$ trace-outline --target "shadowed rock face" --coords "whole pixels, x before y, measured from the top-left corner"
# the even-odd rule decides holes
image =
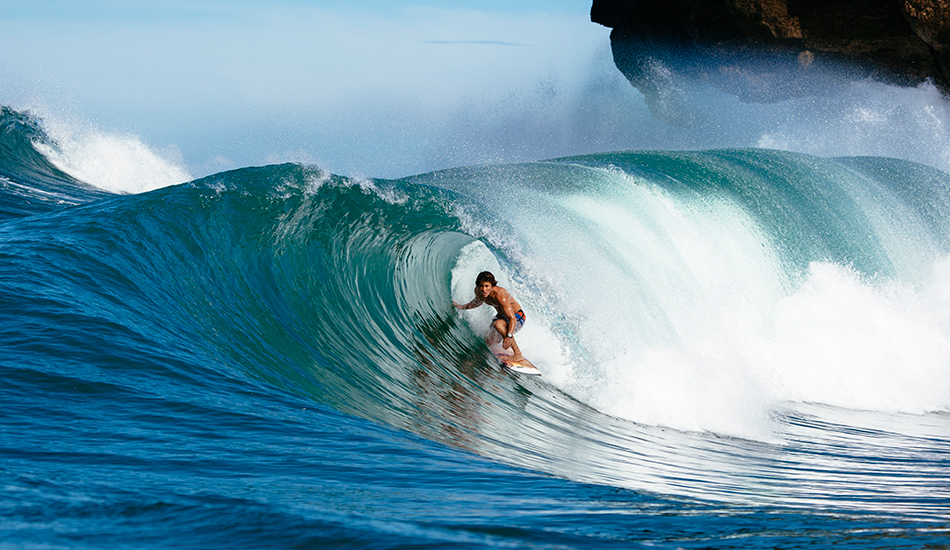
[[[773,102],[795,97],[830,93],[852,80],[869,78],[896,85],[911,86],[930,80],[946,93],[950,90],[950,0],[592,0],[591,21],[612,28],[611,41],[616,66],[644,96],[654,114],[676,124],[689,124],[688,110],[682,106],[681,85],[690,81],[708,84],[731,93],[746,102]]]

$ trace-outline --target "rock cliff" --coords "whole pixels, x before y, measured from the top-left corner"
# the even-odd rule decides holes
[[[734,94],[745,102],[772,102],[794,97],[826,93],[854,79],[870,78],[895,85],[910,86],[929,80],[946,93],[950,90],[950,0],[592,0],[591,21],[610,27],[614,61],[622,73],[642,92],[654,113],[673,122],[683,122],[683,110],[677,107],[679,84],[689,81],[705,83]]]

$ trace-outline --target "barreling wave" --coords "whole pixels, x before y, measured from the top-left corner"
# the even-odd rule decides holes
[[[295,164],[241,169],[138,195],[102,195],[54,169],[27,146],[35,126],[14,116],[5,122],[28,130],[5,141],[4,180],[34,194],[0,221],[5,324],[4,347],[19,358],[36,353],[36,327],[44,327],[46,364],[77,364],[72,376],[113,379],[115,384],[168,383],[171,391],[200,391],[210,379],[235,376],[487,456],[582,481],[731,501],[889,507],[927,516],[934,498],[949,498],[931,489],[926,503],[914,496],[943,472],[922,456],[915,479],[906,480],[906,460],[880,461],[932,436],[925,427],[910,435],[893,433],[871,417],[853,421],[843,411],[863,410],[896,415],[946,414],[950,400],[950,289],[946,284],[950,179],[939,171],[903,161],[877,158],[826,159],[764,150],[616,153],[517,165],[492,165],[450,170],[393,181],[345,178]],[[528,314],[521,347],[544,372],[542,379],[522,379],[498,369],[482,342],[488,312],[457,313],[450,302],[469,298],[475,272],[488,268],[517,295]],[[875,447],[837,448],[857,423]],[[774,462],[771,457],[786,447],[806,450],[800,462]],[[832,462],[840,477],[803,482]],[[51,205],[46,198],[53,185],[72,199]],[[145,356],[152,371],[121,375]],[[690,448],[687,458],[670,448]],[[880,483],[902,475],[902,484]]]

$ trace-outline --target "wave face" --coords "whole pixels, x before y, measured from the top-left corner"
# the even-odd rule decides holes
[[[950,176],[925,166],[884,158],[827,159],[763,150],[613,153],[524,164],[460,168],[393,181],[345,178],[295,164],[240,169],[137,195],[114,195],[95,190],[57,170],[30,144],[44,136],[28,116],[4,111],[0,275],[3,430],[4,539],[14,546],[163,546],[177,532],[176,545],[393,547],[403,545],[618,547],[798,547],[817,543],[919,547],[945,541],[950,413],[950,224]],[[523,378],[498,369],[482,340],[491,311],[456,312],[450,302],[470,299],[475,273],[490,268],[524,305],[529,320],[518,341],[545,376]]]

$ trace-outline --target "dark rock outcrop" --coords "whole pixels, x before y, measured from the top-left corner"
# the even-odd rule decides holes
[[[826,93],[853,79],[871,78],[894,85],[911,86],[929,80],[946,93],[950,88],[950,0],[593,0],[591,21],[612,28],[611,41],[616,66],[644,95],[654,113],[673,122],[688,123],[687,110],[681,109],[678,91],[685,81],[702,82],[730,92],[747,102],[772,102],[794,97]]]

